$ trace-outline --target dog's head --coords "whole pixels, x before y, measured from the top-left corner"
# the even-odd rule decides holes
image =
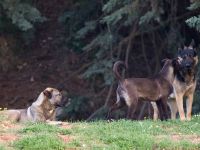
[[[60,91],[54,88],[51,88],[50,87],[46,88],[43,92],[44,96],[46,96],[51,104],[55,106],[61,106],[62,104],[62,95]]]
[[[160,72],[160,74],[162,74],[166,79],[172,83],[174,79],[176,73],[179,68],[180,65],[178,60],[177,58],[171,59],[165,58],[167,59],[164,59],[161,61],[165,63],[164,64]]]
[[[177,56],[179,60],[181,69],[185,70],[189,70],[195,66],[196,66],[198,62],[198,58],[197,51],[194,47],[194,41],[192,41],[190,45],[187,47],[188,46],[184,46],[184,48],[179,48],[178,52],[178,56]]]
[[[173,67],[174,71],[174,72],[178,70],[180,68],[181,62],[179,59],[180,58],[176,58],[170,59],[166,58],[161,61],[164,63],[163,68],[167,68],[169,66]]]

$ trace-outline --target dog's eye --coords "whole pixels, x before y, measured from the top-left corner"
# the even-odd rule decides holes
[[[61,96],[60,92],[59,94],[55,95],[57,96]]]

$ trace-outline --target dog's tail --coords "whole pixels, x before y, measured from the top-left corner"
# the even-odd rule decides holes
[[[120,75],[119,70],[119,66],[122,65],[126,68],[127,68],[127,67],[123,61],[118,61],[114,63],[113,70],[115,76],[117,80],[122,81],[123,79],[124,78]]]

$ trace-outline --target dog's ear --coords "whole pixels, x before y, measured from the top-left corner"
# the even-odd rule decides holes
[[[48,91],[49,90],[44,90],[43,93],[47,98],[51,99],[52,95],[52,92]]]
[[[176,70],[177,70],[181,67],[180,66],[182,59],[181,57],[176,57],[178,58],[173,58],[172,60],[172,64],[175,69]]]
[[[161,63],[166,64],[164,63],[170,60],[171,59],[165,58],[161,60]]]
[[[191,44],[190,42],[189,48],[193,49],[195,45],[194,39],[192,39]]]
[[[188,48],[188,47],[184,45],[183,51],[184,50]]]
[[[196,57],[197,55],[197,50],[198,49],[194,48],[194,55],[192,56]]]

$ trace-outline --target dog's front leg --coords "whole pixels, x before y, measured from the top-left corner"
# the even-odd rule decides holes
[[[176,115],[178,111],[177,104],[175,98],[170,98],[167,103],[168,103],[169,107],[170,107],[171,117],[172,120],[176,119]]]
[[[187,120],[191,120],[192,107],[193,99],[193,93],[190,93],[187,97],[186,105],[187,109],[186,107],[187,111]]]
[[[178,108],[180,119],[182,121],[186,120],[185,119],[185,115],[183,107],[183,95],[181,94],[176,94],[176,101]]]
[[[33,122],[45,122],[46,120],[43,114],[41,113],[36,113],[33,118]]]
[[[51,121],[56,121],[56,111],[54,109],[51,113],[50,111],[50,116],[52,116],[48,119]]]

